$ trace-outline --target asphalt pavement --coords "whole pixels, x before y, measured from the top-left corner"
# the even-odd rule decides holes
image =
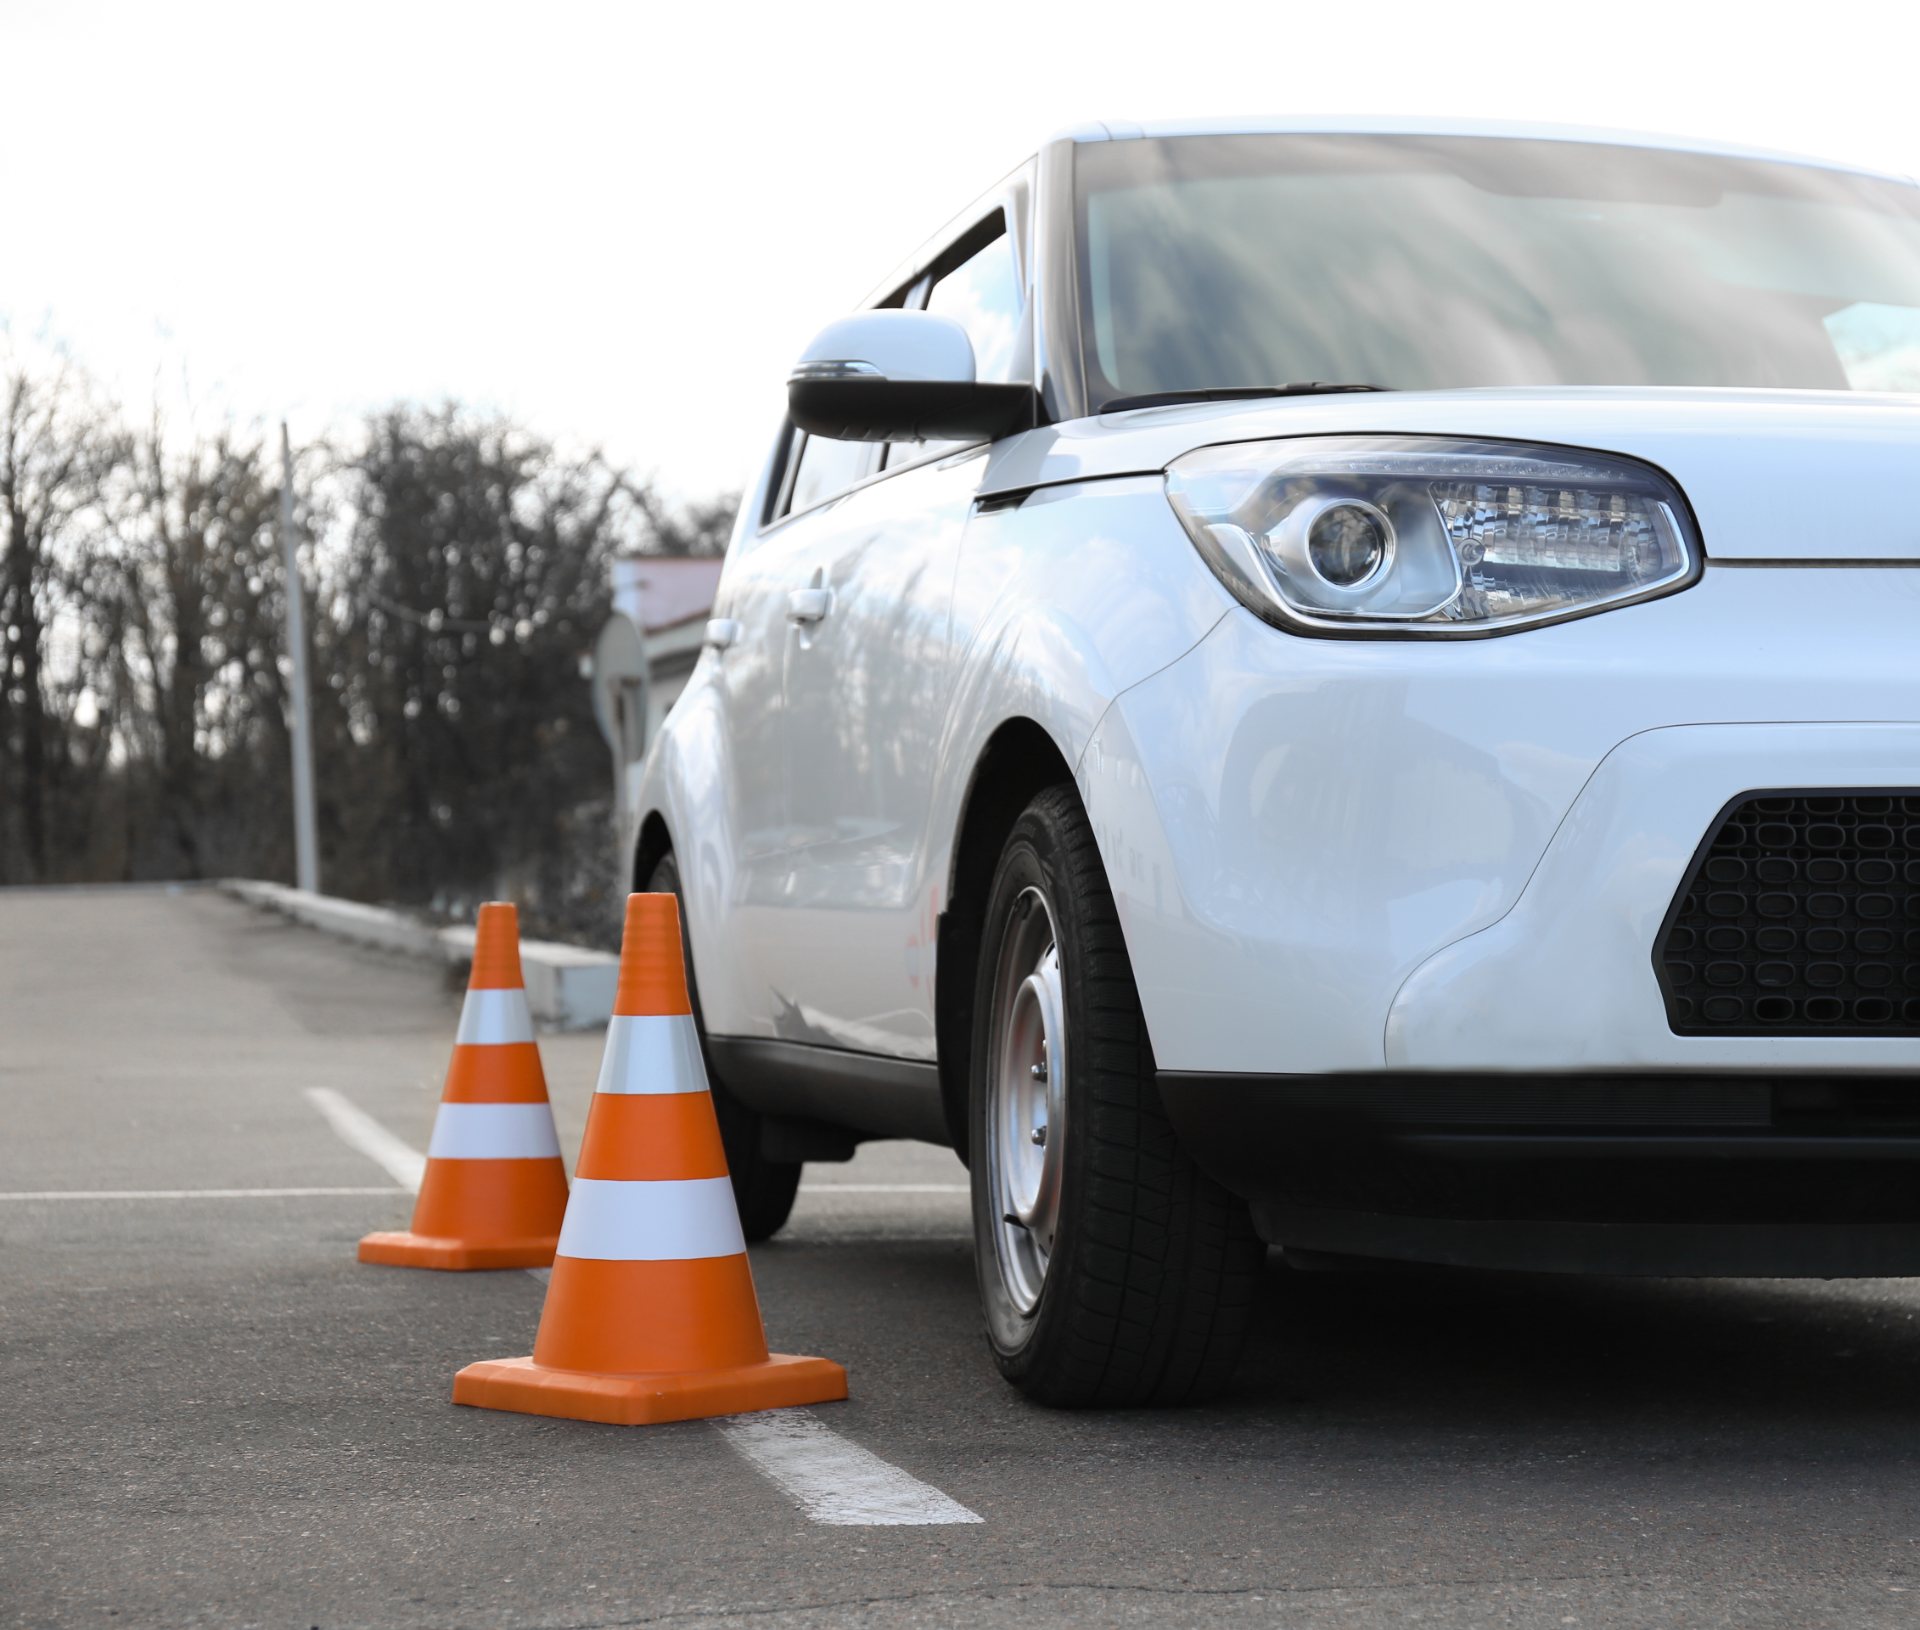
[[[405,1223],[411,1200],[387,1169],[338,1133],[313,1096],[333,1094],[416,1150],[425,1147],[460,999],[440,971],[342,945],[204,889],[0,893],[0,1625],[479,1626],[1175,1625],[1916,1626],[1920,1613],[1920,1283],[1657,1282],[1439,1273],[1295,1274],[1273,1263],[1262,1325],[1227,1400],[1177,1412],[1056,1414],[1026,1405],[992,1370],[975,1311],[962,1170],[949,1153],[902,1144],[868,1144],[851,1164],[811,1168],[790,1228],[752,1257],[773,1345],[845,1362],[854,1394],[781,1429],[825,1449],[815,1479],[871,1469],[925,1495],[934,1518],[870,1524],[793,1484],[752,1442],[703,1422],[627,1430],[454,1408],[452,1373],[470,1360],[529,1351],[543,1287],[525,1272],[454,1275],[358,1266],[358,1236]],[[575,1149],[598,1062],[597,1035],[542,1038],[564,1148]]]

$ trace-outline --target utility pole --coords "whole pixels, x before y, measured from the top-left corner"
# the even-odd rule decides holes
[[[291,661],[292,717],[292,781],[297,885],[302,891],[318,892],[319,882],[312,759],[312,734],[307,645],[304,627],[303,590],[299,568],[294,520],[293,473],[288,429],[284,419],[281,426],[283,481],[280,502],[279,528],[286,582],[286,639]]]

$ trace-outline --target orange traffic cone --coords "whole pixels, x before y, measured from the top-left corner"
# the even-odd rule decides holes
[[[552,1261],[567,1202],[567,1184],[521,974],[516,907],[490,902],[480,907],[470,980],[410,1231],[369,1234],[358,1245],[361,1262],[457,1270],[542,1266]]]
[[[532,1357],[477,1362],[457,1373],[452,1400],[460,1404],[624,1425],[680,1420],[841,1399],[847,1395],[845,1370],[829,1360],[769,1354],[688,995],[676,899],[670,894],[634,894],[628,900],[616,1003]]]

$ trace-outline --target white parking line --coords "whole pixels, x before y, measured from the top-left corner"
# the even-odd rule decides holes
[[[728,1443],[794,1499],[812,1521],[826,1525],[849,1526],[939,1525],[980,1523],[984,1519],[946,1494],[841,1437],[805,1410],[783,1410],[720,1418],[712,1422]]]
[[[417,1192],[423,1180],[426,1158],[340,1095],[328,1089],[310,1088],[306,1092],[341,1138],[388,1170],[405,1185],[404,1190],[379,1192]],[[523,1270],[545,1286],[551,1270],[542,1267]]]
[[[0,1192],[0,1201],[128,1201],[289,1198],[392,1195],[407,1191],[386,1185],[382,1187],[309,1187],[153,1190],[69,1190]]]
[[[307,1088],[306,1095],[344,1141],[379,1165],[408,1190],[418,1191],[424,1173],[425,1156],[412,1148],[338,1093],[327,1088]]]
[[[843,1526],[937,1525],[979,1523],[985,1520],[949,1496],[839,1436],[805,1410],[784,1410],[721,1418],[711,1423],[734,1449],[796,1501],[805,1515],[820,1524]],[[334,1091],[311,1087],[306,1093],[334,1129],[349,1144],[376,1161],[410,1189],[418,1189],[426,1158]],[[965,1192],[964,1185],[819,1185],[868,1192]],[[524,1270],[544,1286],[551,1270],[535,1268]]]

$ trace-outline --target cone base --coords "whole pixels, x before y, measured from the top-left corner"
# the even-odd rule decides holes
[[[556,1369],[535,1364],[531,1358],[480,1361],[456,1374],[452,1397],[455,1404],[618,1425],[643,1425],[842,1400],[848,1396],[845,1368],[827,1359],[773,1354],[763,1363],[705,1371],[610,1374]]]
[[[551,1266],[556,1256],[557,1236],[523,1238],[480,1242],[471,1242],[453,1238],[425,1236],[407,1231],[371,1233],[359,1242],[358,1260],[363,1263],[457,1271]]]

